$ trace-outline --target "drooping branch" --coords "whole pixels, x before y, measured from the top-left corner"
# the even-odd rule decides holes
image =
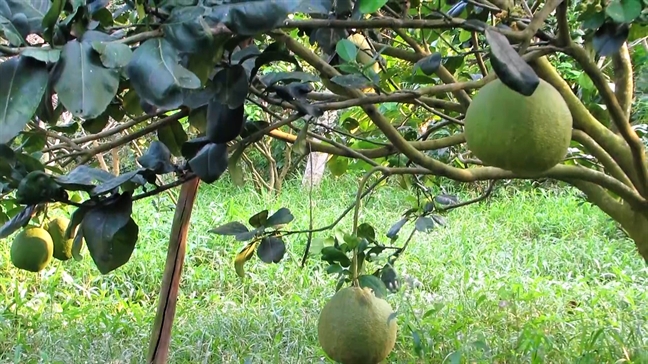
[[[471,169],[460,169],[447,165],[424,154],[403,138],[393,125],[378,111],[374,105],[363,105],[362,107],[366,114],[383,133],[396,149],[415,163],[425,168],[423,174],[433,174],[464,182],[471,182],[479,180],[506,179],[522,178],[529,179],[544,177],[548,177],[560,180],[569,179],[578,179],[592,182],[611,190],[635,206],[648,207],[648,203],[641,195],[618,180],[603,173],[585,168],[574,166],[558,165],[543,173],[534,175],[523,175],[493,167],[483,167]],[[306,61],[327,77],[333,77],[338,74],[336,70],[299,43],[284,33],[271,33],[272,37],[285,43],[288,49]],[[345,88],[345,92],[350,97],[364,98],[363,93],[359,89]]]

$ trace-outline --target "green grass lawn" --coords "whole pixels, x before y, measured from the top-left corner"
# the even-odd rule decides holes
[[[582,203],[571,191],[499,192],[492,200],[452,211],[447,217],[449,226],[427,234],[418,233],[396,269],[414,282],[387,299],[399,312],[399,338],[388,363],[647,363],[648,271],[632,245],[596,207]],[[280,197],[256,195],[250,187],[234,188],[225,180],[212,186],[202,185],[192,222],[169,363],[329,363],[317,342],[317,315],[328,297],[334,293],[335,276],[327,276],[318,257],[313,256],[304,270],[298,267],[306,236],[291,236],[286,258],[278,265],[266,265],[256,258],[246,264],[247,277],[241,281],[234,272],[233,257],[243,244],[206,232],[217,225],[234,219],[245,223],[250,215],[263,209],[290,208],[295,216],[291,229],[308,228],[308,195],[295,180],[288,183]],[[142,363],[146,354],[174,209],[165,194],[136,204],[134,217],[140,226],[140,241],[129,263],[107,276],[101,276],[86,251],[84,261],[55,262],[39,275],[16,270],[9,262],[9,241],[0,242],[0,363]],[[348,178],[341,180],[328,179],[313,193],[316,227],[331,223],[353,198],[358,181]],[[372,223],[382,235],[407,207],[407,193],[395,186],[379,189],[363,207],[360,221]],[[340,226],[350,227],[350,214]]]

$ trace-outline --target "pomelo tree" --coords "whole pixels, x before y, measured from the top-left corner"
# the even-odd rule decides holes
[[[181,185],[148,359],[159,364],[166,360],[189,222],[199,183],[215,183],[226,173],[236,185],[246,182],[240,157],[247,147],[267,137],[288,143],[293,153],[301,156],[314,151],[332,155],[327,166],[335,176],[354,169],[366,171],[358,190],[352,231],[322,250],[322,259],[331,262],[330,272],[358,280],[357,270],[374,255],[391,249],[392,263],[410,242],[396,248],[383,245],[372,227],[358,222],[358,208],[363,197],[391,175],[424,195],[385,235],[392,241],[407,222],[414,222],[414,231],[425,231],[445,221],[440,213],[485,198],[496,181],[510,179],[551,179],[572,185],[620,225],[635,244],[640,256],[648,260],[648,167],[645,149],[645,98],[635,97],[648,88],[647,66],[648,4],[646,0],[575,1],[555,0],[524,2],[493,0],[426,1],[422,0],[251,0],[163,1],[0,0],[0,195],[2,199],[0,238],[8,237],[44,214],[48,206],[64,204],[75,207],[66,235],[74,240],[72,252],[77,259],[84,245],[101,273],[106,274],[127,263],[138,240],[138,223],[130,216],[135,202]],[[483,164],[466,146],[462,122],[473,99],[483,86],[497,79],[521,95],[530,95],[542,79],[558,91],[572,115],[570,151],[561,163],[539,173],[521,173]],[[287,231],[280,228],[294,219],[290,211],[283,208],[271,214],[265,209],[248,220],[252,228],[233,221],[212,230],[248,244],[235,258],[237,274],[244,275],[243,264],[256,253],[265,263],[279,262],[287,249],[283,237],[310,232],[331,229],[338,221],[301,231]],[[136,168],[117,176],[93,166],[96,155],[144,138],[149,140]],[[482,197],[461,203],[452,196],[431,194],[429,187],[449,180],[486,183]],[[364,277],[362,284],[376,286],[375,277],[387,285],[396,273],[387,265]],[[320,125],[318,117],[331,110],[344,110],[337,126]],[[245,107],[259,106],[268,119],[251,121]],[[71,113],[72,122],[62,122],[61,114]],[[160,175],[172,182],[159,184]]]

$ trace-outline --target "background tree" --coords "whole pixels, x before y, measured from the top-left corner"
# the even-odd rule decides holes
[[[181,186],[148,361],[165,361],[189,221],[199,182],[215,183],[227,170],[234,181],[243,182],[242,163],[253,169],[256,164],[242,154],[258,142],[266,156],[278,155],[266,142],[270,138],[293,145],[280,154],[300,158],[313,150],[333,155],[327,166],[336,176],[352,169],[367,171],[358,191],[353,232],[341,238],[354,253],[354,268],[362,249],[379,246],[360,246],[361,238],[373,243],[375,232],[357,222],[359,201],[382,181],[393,175],[427,197],[394,226],[389,236],[395,237],[407,220],[415,220],[419,231],[442,221],[438,211],[463,205],[449,196],[429,196],[428,186],[446,184],[448,179],[464,182],[490,181],[485,197],[496,180],[549,178],[574,185],[624,229],[644,259],[648,259],[648,189],[645,144],[646,98],[634,96],[646,90],[646,2],[641,0],[613,0],[607,3],[550,0],[530,2],[467,0],[448,2],[364,0],[143,2],[0,0],[0,28],[2,32],[0,76],[0,176],[2,239],[47,215],[47,210],[63,203],[77,207],[65,235],[74,240],[73,251],[77,258],[84,243],[99,270],[105,274],[127,263],[138,239],[138,224],[130,217],[134,201]],[[571,149],[566,161],[541,173],[518,173],[484,165],[466,150],[462,121],[476,91],[497,77],[524,90],[541,78],[560,92],[573,117]],[[282,237],[294,234],[280,229],[293,218],[289,210],[283,208],[272,215],[266,209],[250,219],[251,230],[237,222],[214,230],[251,243],[237,256],[237,272],[256,250],[263,262],[278,262],[286,251]],[[130,144],[143,150],[137,161],[111,173],[96,167],[98,155]],[[338,126],[322,126],[315,121],[324,111],[343,110]],[[341,255],[329,250],[333,271],[347,265]],[[61,121],[64,111],[73,115],[70,122]],[[392,253],[397,258],[408,242]],[[324,85],[334,93],[317,92]],[[255,178],[267,184],[267,179],[260,175]],[[361,34],[366,42],[353,41]]]

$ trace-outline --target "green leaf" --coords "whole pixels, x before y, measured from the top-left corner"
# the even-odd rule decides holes
[[[31,219],[34,214],[37,205],[31,205],[23,208],[19,213],[15,215],[8,221],[3,224],[0,228],[0,239],[4,239],[19,229],[27,225]]]
[[[642,9],[642,5],[640,0],[612,0],[607,6],[605,11],[608,16],[618,23],[630,23],[640,16]]]
[[[419,67],[424,74],[429,76],[437,72],[441,65],[443,58],[440,52],[435,52],[430,55],[423,58],[416,62],[414,69],[415,73]]]
[[[171,153],[164,143],[157,141],[152,141],[145,153],[136,160],[143,167],[152,171],[156,174],[164,174],[169,173],[175,170],[174,166],[171,162]]]
[[[177,109],[183,102],[183,94],[182,89],[196,89],[201,87],[200,79],[194,74],[179,64],[179,56],[177,50],[165,38],[155,38],[144,41],[134,52],[131,59],[125,69],[127,75],[130,79],[131,83],[141,100],[165,110]]]
[[[60,15],[64,8],[66,1],[64,0],[52,0],[52,4],[42,20],[42,26],[44,30],[43,37],[47,42],[52,43],[52,39],[55,27]]]
[[[357,56],[358,50],[354,43],[347,39],[341,39],[336,45],[336,52],[341,58],[347,62],[351,62],[355,61]]]
[[[95,54],[91,44],[87,42],[80,42],[75,39],[68,42],[63,48],[61,56],[61,62],[56,65],[61,65],[60,74],[53,88],[58,93],[58,99],[74,116],[86,119],[93,119],[102,114],[116,95],[119,85],[119,70],[104,68]]]
[[[245,114],[244,105],[242,104],[234,108],[232,108],[216,99],[212,99],[207,106],[207,116],[206,135],[211,142],[216,143],[226,143],[232,141],[241,133],[245,120]]]
[[[387,2],[387,0],[359,0],[359,9],[361,13],[366,14],[374,13],[384,6]]]
[[[338,177],[346,173],[349,163],[348,158],[338,156],[334,156],[327,161],[327,165],[329,169],[334,176]]]
[[[121,68],[126,66],[131,60],[133,53],[129,46],[123,43],[112,42],[92,41],[92,46],[95,51],[100,54],[101,63],[107,68]]]
[[[22,131],[36,111],[48,85],[49,74],[45,64],[26,57],[17,56],[0,63],[0,144],[7,143]]]
[[[365,288],[365,287],[369,288],[373,290],[375,296],[379,298],[383,298],[387,296],[388,292],[385,285],[381,279],[373,275],[360,275],[358,278],[358,282],[361,288]]]
[[[182,124],[177,120],[162,127],[157,130],[157,134],[159,141],[166,145],[171,153],[173,155],[178,157],[182,156],[181,149],[182,145],[188,140],[188,137],[182,126]]]
[[[243,186],[245,182],[242,168],[239,162],[241,158],[246,147],[246,143],[241,143],[234,152],[230,156],[228,162],[228,169],[232,182],[237,186]]]

